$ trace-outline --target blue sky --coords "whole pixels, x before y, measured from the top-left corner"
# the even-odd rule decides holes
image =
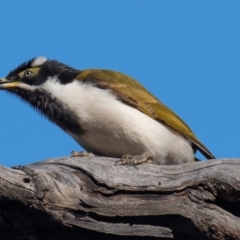
[[[197,136],[212,152],[218,158],[231,158],[240,157],[239,139],[240,133],[240,90],[240,1],[196,1],[122,0],[117,1],[107,0],[96,1],[91,0],[51,1],[25,1],[1,0],[0,5],[0,26],[1,32],[0,47],[1,59],[0,76],[4,77],[9,71],[28,59],[38,56],[45,56],[49,58],[58,60],[78,69],[99,68],[118,70],[131,76],[139,81],[158,98],[178,114],[192,129]],[[1,123],[0,146],[0,164],[5,166],[22,165],[53,157],[68,156],[71,150],[80,150],[80,146],[60,129],[51,123],[19,99],[2,91],[0,95],[0,111]]]

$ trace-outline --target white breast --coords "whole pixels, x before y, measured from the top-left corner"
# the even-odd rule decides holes
[[[83,83],[76,80],[70,84],[62,85],[57,81],[52,79],[45,82],[41,87],[66,104],[76,113],[87,131],[84,136],[77,136],[72,132],[68,132],[77,142],[87,150],[99,153],[100,155],[114,157],[120,157],[125,154],[137,155],[149,150],[154,155],[154,159],[160,164],[166,164],[195,161],[192,148],[187,140],[181,136],[176,134],[167,128],[162,124],[152,119],[138,110],[119,101],[116,97],[110,90],[100,89],[90,84]]]

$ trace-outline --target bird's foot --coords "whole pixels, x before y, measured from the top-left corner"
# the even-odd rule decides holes
[[[71,157],[81,157],[92,156],[96,156],[94,154],[89,152],[83,151],[80,152],[76,151],[72,151],[71,153]]]
[[[145,162],[149,162],[153,163],[153,155],[149,152],[144,152],[143,154],[139,155],[134,155],[136,156],[130,155],[123,155],[122,158],[115,162],[115,165],[128,165],[132,166],[141,164]]]

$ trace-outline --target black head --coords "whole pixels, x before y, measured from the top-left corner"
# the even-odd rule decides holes
[[[8,86],[13,87],[18,85],[13,83],[24,83],[30,86],[36,86],[40,85],[45,82],[48,78],[55,77],[62,84],[66,84],[72,82],[74,78],[81,72],[57,61],[53,60],[48,60],[43,57],[37,57],[39,58],[34,58],[22,64],[8,74],[5,79],[0,79],[0,88],[4,88],[4,86]],[[10,82],[12,84],[6,84]]]
[[[59,62],[52,60],[48,60],[42,57],[38,57],[30,60],[22,64],[12,71],[4,78],[0,79],[0,90],[6,90],[10,92],[15,94],[45,115],[46,117],[66,131],[82,133],[83,131],[78,119],[75,113],[63,102],[52,95],[51,91],[47,91],[43,86],[46,81],[58,81],[58,83],[64,85],[72,82],[80,72],[79,71]]]

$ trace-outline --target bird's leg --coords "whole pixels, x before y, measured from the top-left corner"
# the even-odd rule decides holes
[[[71,157],[79,157],[92,156],[96,156],[94,154],[89,152],[83,151],[80,152],[76,151],[72,151],[71,153]]]
[[[143,154],[139,155],[134,155],[136,156],[130,155],[123,155],[122,158],[115,162],[115,165],[119,164],[120,165],[128,165],[132,166],[142,164],[144,162],[149,162],[153,163],[153,155],[149,152],[144,152]]]

